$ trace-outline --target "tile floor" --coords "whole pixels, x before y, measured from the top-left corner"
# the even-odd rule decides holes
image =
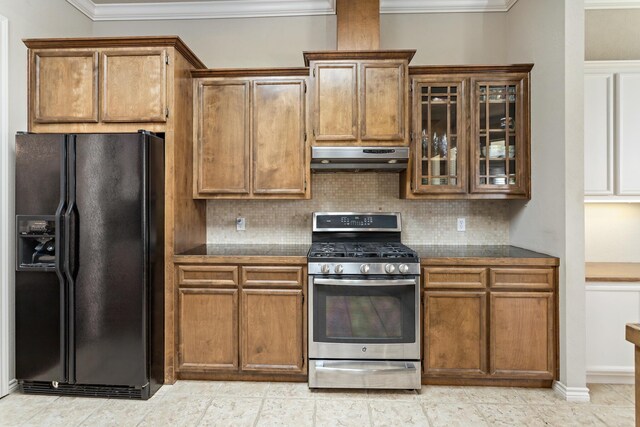
[[[551,390],[511,388],[423,386],[421,392],[351,391],[310,391],[305,383],[272,383],[179,381],[174,386],[165,386],[149,401],[112,400],[91,398],[36,396],[14,393],[0,400],[0,426],[250,426],[490,426],[634,426],[634,390],[632,385],[590,385],[592,403],[568,403],[562,400]]]

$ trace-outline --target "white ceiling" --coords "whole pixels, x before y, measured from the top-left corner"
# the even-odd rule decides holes
[[[335,14],[335,0],[66,0],[94,21],[117,20],[201,19],[282,16],[325,15]],[[504,12],[509,10],[517,0],[381,0],[381,13],[431,13],[454,12]],[[640,0],[585,0],[585,8],[593,9],[640,8]]]

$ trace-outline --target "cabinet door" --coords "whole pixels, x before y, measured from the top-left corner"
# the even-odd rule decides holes
[[[413,193],[467,193],[467,155],[468,145],[466,139],[466,85],[464,79],[418,78],[413,81],[414,140],[413,183]]]
[[[137,49],[133,50],[102,51],[101,101],[101,119],[105,122],[165,122],[167,115],[167,99],[166,95],[167,81],[166,65],[167,51],[160,49]]]
[[[640,94],[640,73],[618,73],[618,136],[619,140],[618,153],[618,194],[624,196],[640,196],[640,169],[637,162],[640,158],[640,120],[640,108],[638,101]]]
[[[493,76],[489,79],[471,78],[472,97],[471,166],[471,193],[501,194],[528,198],[530,186],[529,110],[529,92],[528,75],[519,75],[507,74],[502,77]]]
[[[369,141],[392,141],[394,145],[408,143],[406,136],[406,130],[408,123],[404,122],[408,113],[404,111],[407,107],[406,98],[408,90],[407,81],[407,66],[401,62],[386,62],[382,63],[362,63],[360,67],[360,121],[361,125],[360,132],[360,138],[365,145]]]
[[[88,123],[98,123],[98,52],[91,50],[31,50],[30,55],[29,73],[30,85],[30,119],[38,123],[59,123],[63,122]]]
[[[549,292],[492,292],[490,303],[490,328],[491,332],[490,355],[490,366],[491,374],[498,376],[544,379],[554,379],[554,307],[553,294]]]
[[[241,299],[241,369],[245,371],[304,373],[304,348],[306,344],[304,338],[303,311],[303,289],[243,289]]]
[[[179,288],[179,315],[178,348],[179,369],[183,371],[230,370],[237,370],[238,366],[238,290],[209,288],[205,289],[187,289]]]
[[[586,195],[612,195],[614,190],[613,173],[614,156],[613,141],[613,74],[586,74],[585,78],[584,107],[584,138],[585,144],[584,151],[585,163],[584,174]]]
[[[305,82],[302,78],[296,80],[254,81],[252,91],[253,143],[253,194],[279,194],[304,195],[306,191],[306,179],[309,166],[306,156],[305,131]]]
[[[486,292],[473,292],[467,291],[449,292],[427,291],[425,295],[424,338],[424,374],[431,374],[458,376],[462,375],[485,376],[487,371]]]
[[[195,104],[195,136],[196,144],[194,166],[194,197],[205,197],[211,194],[249,194],[249,161],[250,157],[249,144],[249,101],[250,89],[248,80],[220,80],[216,81],[198,81]]]
[[[314,139],[316,143],[343,141],[354,141],[358,140],[357,69],[357,63],[321,63],[314,66]]]

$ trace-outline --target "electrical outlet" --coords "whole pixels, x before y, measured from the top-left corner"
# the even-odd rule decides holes
[[[237,231],[245,231],[246,229],[246,221],[244,217],[237,217],[236,220],[236,227]]]
[[[457,230],[458,232],[462,232],[466,231],[466,219],[464,218],[457,218]]]

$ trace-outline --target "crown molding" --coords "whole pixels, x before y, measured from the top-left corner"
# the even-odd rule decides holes
[[[589,10],[608,9],[631,9],[640,8],[640,0],[585,0],[585,9]]]
[[[335,0],[220,0],[154,3],[126,3],[96,4],[91,0],[66,0],[72,5],[94,21],[127,20],[165,20],[233,18],[321,15],[336,14]],[[410,13],[480,12],[507,12],[518,0],[381,0],[381,13],[395,14]]]
[[[72,5],[94,21],[129,20],[170,20],[193,19],[234,18],[318,15],[335,14],[335,0],[216,0],[193,2],[137,3],[96,4],[90,0],[66,0]]]
[[[507,12],[518,0],[381,0],[380,9],[381,13],[397,14],[406,13],[440,13],[463,12]]]

